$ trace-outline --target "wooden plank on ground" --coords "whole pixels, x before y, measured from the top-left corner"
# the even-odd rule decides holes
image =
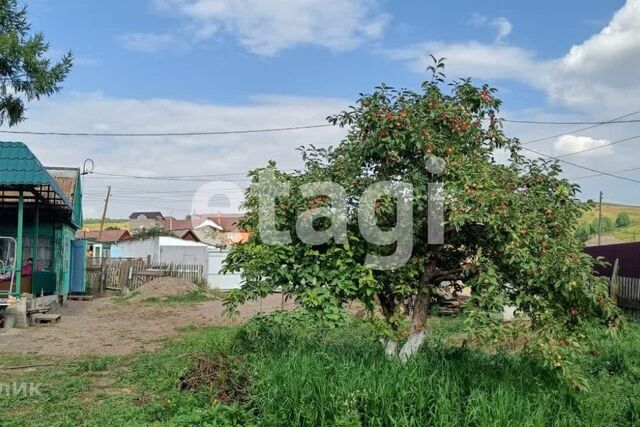
[[[72,300],[85,301],[90,301],[94,299],[94,296],[90,294],[72,294],[68,296],[68,299]]]
[[[59,322],[61,318],[61,314],[35,314],[31,316],[32,321],[37,324],[50,323],[55,323]]]

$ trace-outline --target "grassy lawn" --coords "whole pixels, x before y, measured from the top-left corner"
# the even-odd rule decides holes
[[[187,328],[180,339],[169,343],[160,351],[125,357],[93,357],[77,359],[56,359],[28,356],[3,357],[0,363],[3,367],[56,362],[59,366],[9,370],[0,368],[0,383],[40,383],[40,394],[35,396],[3,394],[1,425],[84,425],[119,426],[123,425],[356,426],[362,425],[383,426],[604,426],[640,424],[640,327],[632,324],[620,336],[593,335],[599,344],[599,351],[582,356],[581,366],[589,379],[589,391],[572,392],[551,372],[541,367],[534,358],[502,351],[488,351],[451,345],[461,336],[461,320],[434,320],[435,330],[428,344],[416,358],[405,364],[385,359],[368,325],[356,322],[347,327],[333,330],[292,330],[286,327],[262,328]]]

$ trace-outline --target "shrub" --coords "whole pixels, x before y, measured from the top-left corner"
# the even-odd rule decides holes
[[[626,227],[630,225],[630,218],[628,213],[624,212],[620,212],[616,217],[615,221],[615,225],[617,228]]]

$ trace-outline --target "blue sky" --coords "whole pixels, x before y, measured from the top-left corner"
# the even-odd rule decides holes
[[[142,33],[162,34],[179,32],[184,20],[158,9],[150,1],[63,1],[54,3],[44,0],[29,2],[34,28],[44,31],[55,50],[73,49],[79,63],[65,85],[66,90],[86,92],[100,90],[114,97],[166,98],[208,102],[242,103],[252,96],[263,93],[298,96],[351,98],[383,81],[400,86],[415,86],[419,77],[394,61],[383,60],[378,52],[428,40],[440,40],[450,42],[473,40],[492,42],[495,38],[495,29],[489,25],[479,26],[472,24],[474,15],[481,14],[487,17],[506,17],[516,29],[508,36],[508,42],[535,51],[542,59],[560,56],[572,45],[584,40],[607,23],[624,1],[542,1],[534,2],[488,1],[471,1],[435,2],[429,1],[379,2],[380,12],[391,15],[383,36],[363,43],[358,48],[340,52],[307,44],[283,49],[272,56],[256,55],[241,48],[233,36],[225,34],[200,43],[172,47],[144,53],[127,48],[121,39],[125,34]],[[507,95],[507,100],[513,108],[527,107],[544,99],[532,92],[524,97]],[[508,89],[510,85],[502,84],[501,88]]]
[[[640,90],[634,78],[640,59],[640,0],[618,1],[427,1],[341,0],[333,2],[314,0],[218,0],[58,1],[33,0],[28,3],[33,29],[44,32],[55,56],[71,48],[77,60],[61,94],[31,106],[28,120],[18,129],[123,132],[243,129],[321,123],[326,115],[336,112],[382,81],[395,86],[417,88],[424,75],[427,54],[449,57],[448,74],[452,77],[470,76],[498,87],[505,104],[505,117],[533,119],[608,119],[640,108]],[[286,168],[300,165],[294,147],[302,143],[335,144],[343,133],[331,129],[302,133],[221,138],[162,138],[150,141],[102,138],[90,139],[24,137],[46,164],[78,164],[91,157],[100,172],[145,175],[239,174],[230,186],[243,185],[242,174],[272,158]],[[176,183],[148,180],[120,180],[94,176],[87,178],[87,215],[97,215],[106,184],[115,187],[111,216],[126,216],[131,210],[158,209],[182,216],[191,210],[190,190],[195,192],[203,182]],[[510,133],[525,139],[567,131],[569,136],[536,144],[536,149],[555,155],[604,144],[640,132],[640,127],[632,124],[602,127],[588,132],[570,133],[575,127],[510,126]],[[566,159],[607,172],[633,166],[636,150],[632,143]],[[639,203],[638,184],[605,177],[581,181],[586,199],[602,189],[611,201]],[[181,197],[162,195],[158,189],[184,191]],[[568,177],[586,175],[585,171],[567,166]]]

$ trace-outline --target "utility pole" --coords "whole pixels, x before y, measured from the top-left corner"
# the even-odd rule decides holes
[[[108,189],[104,205],[103,212],[101,219],[100,229],[98,237],[98,238],[99,243],[102,239],[102,236],[104,228],[104,224],[106,216],[111,190],[111,186],[108,186]]]
[[[599,193],[599,203],[598,224],[598,245],[599,247],[601,243],[602,217],[602,205],[603,193],[601,190]]]

